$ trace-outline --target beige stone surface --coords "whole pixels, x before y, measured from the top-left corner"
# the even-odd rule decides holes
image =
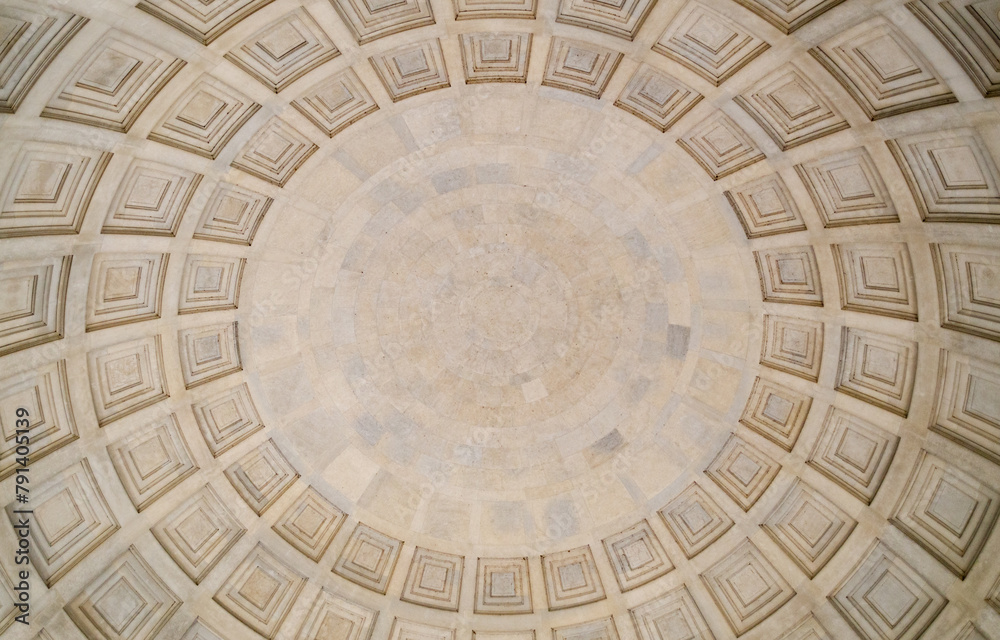
[[[537,640],[886,639],[989,637],[1000,625],[1000,236],[999,6],[993,1],[562,0],[376,0],[0,0],[0,506],[0,636],[19,639]],[[16,432],[20,408],[27,409],[31,449],[31,626],[14,622]]]

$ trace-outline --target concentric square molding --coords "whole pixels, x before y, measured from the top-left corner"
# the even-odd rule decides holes
[[[760,363],[768,367],[814,382],[818,381],[822,360],[824,333],[824,324],[820,321],[769,314],[765,314],[763,321],[764,327]]]
[[[242,126],[260,109],[260,105],[235,89],[205,73],[195,81],[170,108],[167,113],[149,134],[148,139],[212,159],[217,158],[223,148]]]
[[[974,477],[925,450],[921,451],[890,521],[962,579],[966,577],[977,559],[1000,514],[1000,494],[995,487]]]
[[[612,616],[600,619],[553,628],[552,633],[553,640],[619,640],[619,635]]]
[[[183,215],[191,201],[204,175],[149,160],[134,159],[121,180],[113,202],[101,230],[105,234],[128,234],[162,236],[175,236]]]
[[[68,384],[66,360],[60,360],[17,373],[0,381],[0,479],[4,479],[13,474],[17,466],[17,449],[16,430],[24,426],[18,427],[17,409],[24,408],[28,409],[27,427],[31,448],[31,461],[35,462],[79,438]]]
[[[809,51],[838,80],[871,120],[881,118],[958,101],[930,63],[896,26],[879,16],[844,30]]]
[[[439,38],[401,46],[369,58],[371,64],[391,99],[395,102],[427,92],[450,87],[450,82]]]
[[[524,557],[518,558],[478,558],[477,565],[475,614],[510,614],[533,613],[528,559]]]
[[[31,489],[31,505],[33,512],[33,520],[29,535],[32,543],[29,552],[31,563],[49,588],[86,556],[120,529],[119,522],[111,511],[100,487],[97,483],[88,458],[83,459],[58,472]],[[12,525],[19,516],[13,512],[19,507],[15,501],[6,507]]]
[[[224,56],[277,94],[300,77],[341,54],[332,41],[305,8],[300,7],[270,22],[267,27],[255,33]]]
[[[532,40],[532,33],[498,32],[478,32],[458,35],[466,84],[502,82],[525,83]]]
[[[292,546],[314,562],[318,562],[327,549],[347,517],[345,513],[328,500],[313,487],[308,487],[279,518],[271,528]]]
[[[385,0],[379,0],[371,3],[360,0],[330,0],[339,15],[350,30],[359,44],[364,44],[386,36],[435,23],[432,7],[429,0],[400,0],[389,2]]]
[[[706,474],[745,511],[749,511],[768,488],[781,469],[781,465],[775,460],[737,435],[733,433],[715,458],[705,470]]]
[[[931,244],[931,251],[934,261],[942,321],[941,326],[950,329],[1000,342],[1000,312],[995,301],[1000,299],[1000,282],[995,275],[1000,269],[1000,251],[993,247],[946,244]]]
[[[134,36],[112,29],[93,45],[67,77],[41,112],[42,117],[65,120],[126,133],[166,83],[187,63]]]
[[[541,84],[546,86],[573,91],[594,98],[600,98],[623,57],[622,53],[588,42],[553,36]]]
[[[205,255],[189,254],[186,258],[181,279],[180,299],[178,305],[178,314],[182,314],[232,309],[236,309],[238,305],[241,281],[246,259],[213,255]]]
[[[322,640],[326,638],[334,638],[338,640],[370,640],[379,612],[355,603],[323,588],[318,594],[297,635],[295,640]]]
[[[546,593],[550,611],[564,609],[603,600],[606,596],[602,581],[599,574],[589,544],[573,549],[541,556]]]
[[[779,640],[834,640],[826,629],[811,613],[796,624],[779,638]]]
[[[232,161],[232,166],[273,184],[283,188],[302,164],[317,150],[318,146],[301,133],[279,117],[274,117],[262,126],[246,144]]]
[[[96,187],[111,157],[111,153],[83,146],[38,142],[24,142],[16,151],[12,150],[13,164],[6,176],[0,201],[0,238],[46,235],[78,234]]]
[[[273,202],[272,198],[241,186],[225,182],[219,182],[209,199],[198,225],[193,234],[193,238],[250,246],[263,219]]]
[[[86,332],[159,318],[161,313],[162,292],[169,258],[169,254],[135,253],[100,253],[95,255],[91,268],[86,314]]]
[[[122,485],[136,509],[140,512],[199,470],[175,415],[171,415],[143,427],[140,431],[123,437],[108,445],[107,450]]]
[[[804,425],[812,404],[812,397],[765,378],[757,377],[740,420],[743,425],[788,451],[792,451]]]
[[[849,124],[823,93],[818,86],[808,79],[802,70],[793,63],[786,63],[765,76],[734,99],[757,122],[783,151],[848,128]]]
[[[700,577],[736,636],[745,634],[773,614],[794,597],[795,591],[751,541],[747,539],[721,560],[706,570]]]
[[[979,132],[971,128],[962,128],[911,135],[886,141],[907,181],[923,220],[933,222],[967,222],[1000,223],[1000,173]]]
[[[918,347],[916,342],[891,335],[847,327],[842,328],[840,358],[835,389],[839,391],[904,417],[908,415],[912,396],[917,363]]]
[[[829,596],[831,603],[861,637],[891,640],[915,640],[921,636],[947,604],[947,599],[934,588],[930,583],[883,542],[877,538],[851,573],[847,575]]]
[[[985,97],[994,97],[1000,94],[1000,26],[995,16],[989,12],[990,5],[979,0],[917,0],[906,5],[934,34],[944,44],[973,80]]]
[[[639,640],[716,640],[700,609],[686,586],[682,585],[656,598],[629,610]]]
[[[166,383],[160,335],[132,340],[93,350],[87,356],[90,382],[98,424],[103,427],[108,424],[167,398],[169,393]]]
[[[251,509],[259,516],[278,500],[281,495],[294,484],[299,475],[281,452],[273,440],[269,439],[243,456],[225,470],[226,477]]]
[[[798,29],[845,0],[734,0],[739,4],[759,15],[784,33],[788,34]]]
[[[416,547],[400,599],[407,602],[433,608],[457,612],[459,608],[464,564],[464,557],[424,548]]]
[[[89,22],[89,18],[38,5],[28,6],[10,3],[0,8],[0,21],[5,24],[5,32],[9,34],[0,57],[0,68],[4,69],[4,75],[0,83],[0,113],[15,113],[22,101],[51,62],[82,27]]]
[[[866,504],[870,504],[876,495],[892,461],[900,438],[857,416],[831,406],[827,414],[819,437],[807,461],[808,464]]]
[[[473,630],[472,635],[472,640],[536,640],[535,630],[531,630],[511,631],[491,631]]]
[[[248,384],[244,383],[212,395],[205,399],[192,403],[191,407],[206,444],[213,457],[218,457],[263,428],[263,424],[250,395]]]
[[[673,565],[648,521],[644,519],[634,525],[602,541],[613,569],[620,588],[624,592],[636,588],[664,575],[674,569]]]
[[[652,8],[656,4],[656,0],[626,0],[609,4],[598,0],[561,0],[556,15],[556,22],[574,25],[605,33],[632,41],[635,37]]]
[[[694,557],[720,538],[734,525],[734,521],[702,487],[694,482],[659,511],[661,517],[688,560]]]
[[[456,628],[446,628],[396,617],[393,622],[389,633],[388,640],[456,640]]]
[[[973,622],[969,622],[959,630],[952,640],[990,640]]]
[[[838,153],[830,154],[816,160],[795,165],[795,169],[808,191],[823,223],[826,228],[852,225],[899,222],[899,218],[890,195],[872,158],[864,146]]]
[[[151,532],[166,552],[195,584],[200,584],[219,562],[246,533],[246,529],[231,512],[211,484],[206,484],[150,528]]]
[[[185,387],[189,389],[235,373],[242,369],[238,335],[238,322],[206,325],[178,331],[178,347],[180,354],[180,361]]]
[[[779,504],[768,516],[761,526],[810,579],[814,578],[834,556],[852,533],[857,523],[844,510],[797,477]]]
[[[914,321],[918,319],[915,278],[907,243],[849,243],[831,245],[840,291],[842,309]]]
[[[180,640],[225,640],[221,634],[202,620],[197,617],[194,622],[190,625],[185,633]]]
[[[930,426],[931,430],[962,445],[1000,465],[1000,409],[995,402],[1000,396],[1000,364],[941,349],[937,378],[938,384],[935,405]]]
[[[354,123],[378,110],[378,106],[368,90],[352,68],[348,68],[331,76],[292,101],[291,105],[314,124],[326,135],[331,138]]]
[[[219,589],[213,598],[220,606],[249,627],[266,638],[273,639],[290,611],[306,581],[306,577],[289,567],[276,555],[259,542]]]
[[[535,19],[537,8],[537,0],[454,0],[455,20],[489,18],[506,18]]]
[[[823,300],[821,283],[814,250],[811,245],[766,249],[754,252],[760,282],[763,301],[814,306],[822,306]]]
[[[703,96],[676,78],[647,64],[642,64],[635,72],[615,102],[616,106],[643,120],[662,132],[666,132],[682,117],[702,100]]]
[[[274,0],[140,0],[136,6],[184,33],[204,45],[209,44],[243,19]]]
[[[130,546],[127,551],[112,562],[102,574],[88,584],[81,593],[64,607],[69,617],[88,638],[110,638],[125,640],[145,640],[155,637],[182,605],[181,600],[142,557],[135,546]]]
[[[691,0],[674,18],[653,46],[653,50],[687,67],[717,87],[739,71],[755,58],[769,48],[769,44],[726,16],[695,0]]]
[[[765,155],[756,144],[734,120],[720,110],[716,110],[681,137],[677,139],[677,143],[694,158],[710,176],[713,180],[717,180],[764,159]]]
[[[771,174],[724,192],[748,239],[807,230],[801,214],[784,181],[778,174]]]
[[[0,357],[5,355],[61,339],[65,333],[66,300],[72,256],[54,256],[46,258],[26,260],[3,260],[0,264],[0,291],[4,292],[0,299]]]
[[[385,594],[403,545],[402,541],[382,533],[360,522],[355,528],[340,555],[333,568],[334,573],[376,593]]]

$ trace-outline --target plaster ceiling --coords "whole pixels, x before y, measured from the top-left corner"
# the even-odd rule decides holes
[[[0,423],[0,493],[11,520],[0,523],[0,628],[5,638],[369,640],[611,640],[1000,638],[1000,536],[993,534],[1000,505],[1000,112],[1000,1],[544,0],[185,0],[0,2]],[[16,418],[19,407],[30,414],[31,623],[14,622]]]

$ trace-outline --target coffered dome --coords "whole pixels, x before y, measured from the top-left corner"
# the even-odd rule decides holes
[[[831,640],[1000,639],[1000,244],[1000,2],[993,0],[540,0],[41,0],[0,2],[0,472],[0,634],[13,639],[356,640]],[[18,540],[19,509],[32,509],[27,544]],[[30,546],[30,565],[14,564],[18,544]],[[28,597],[30,626],[15,620]]]

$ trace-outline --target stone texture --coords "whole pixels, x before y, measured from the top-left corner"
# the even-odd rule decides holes
[[[715,86],[720,85],[770,47],[768,43],[722,13],[718,12],[699,2],[691,0],[674,18],[653,46],[653,50],[689,68]]]
[[[59,119],[127,133],[138,117],[166,84],[186,63],[151,44],[126,33],[114,30],[109,32],[88,51],[58,89],[40,114],[44,117]]]
[[[882,637],[894,640],[919,638],[947,604],[947,599],[941,594],[920,574],[882,541],[876,539],[851,573],[845,577],[830,596],[830,601],[856,632],[865,637]]]
[[[956,102],[956,98],[929,62],[900,30],[883,18],[874,18],[844,31],[809,51],[844,87],[872,121],[910,111]]]
[[[585,546],[542,556],[542,564],[548,602],[550,611],[573,607],[605,599],[605,590],[592,553],[589,546]]]
[[[549,51],[542,81],[544,85],[576,92],[594,98],[600,98],[623,57],[622,53],[586,42],[561,38],[553,38]]]
[[[749,631],[775,613],[795,595],[795,591],[752,542],[747,539],[721,561],[708,568],[700,577],[734,633],[739,636]]]

